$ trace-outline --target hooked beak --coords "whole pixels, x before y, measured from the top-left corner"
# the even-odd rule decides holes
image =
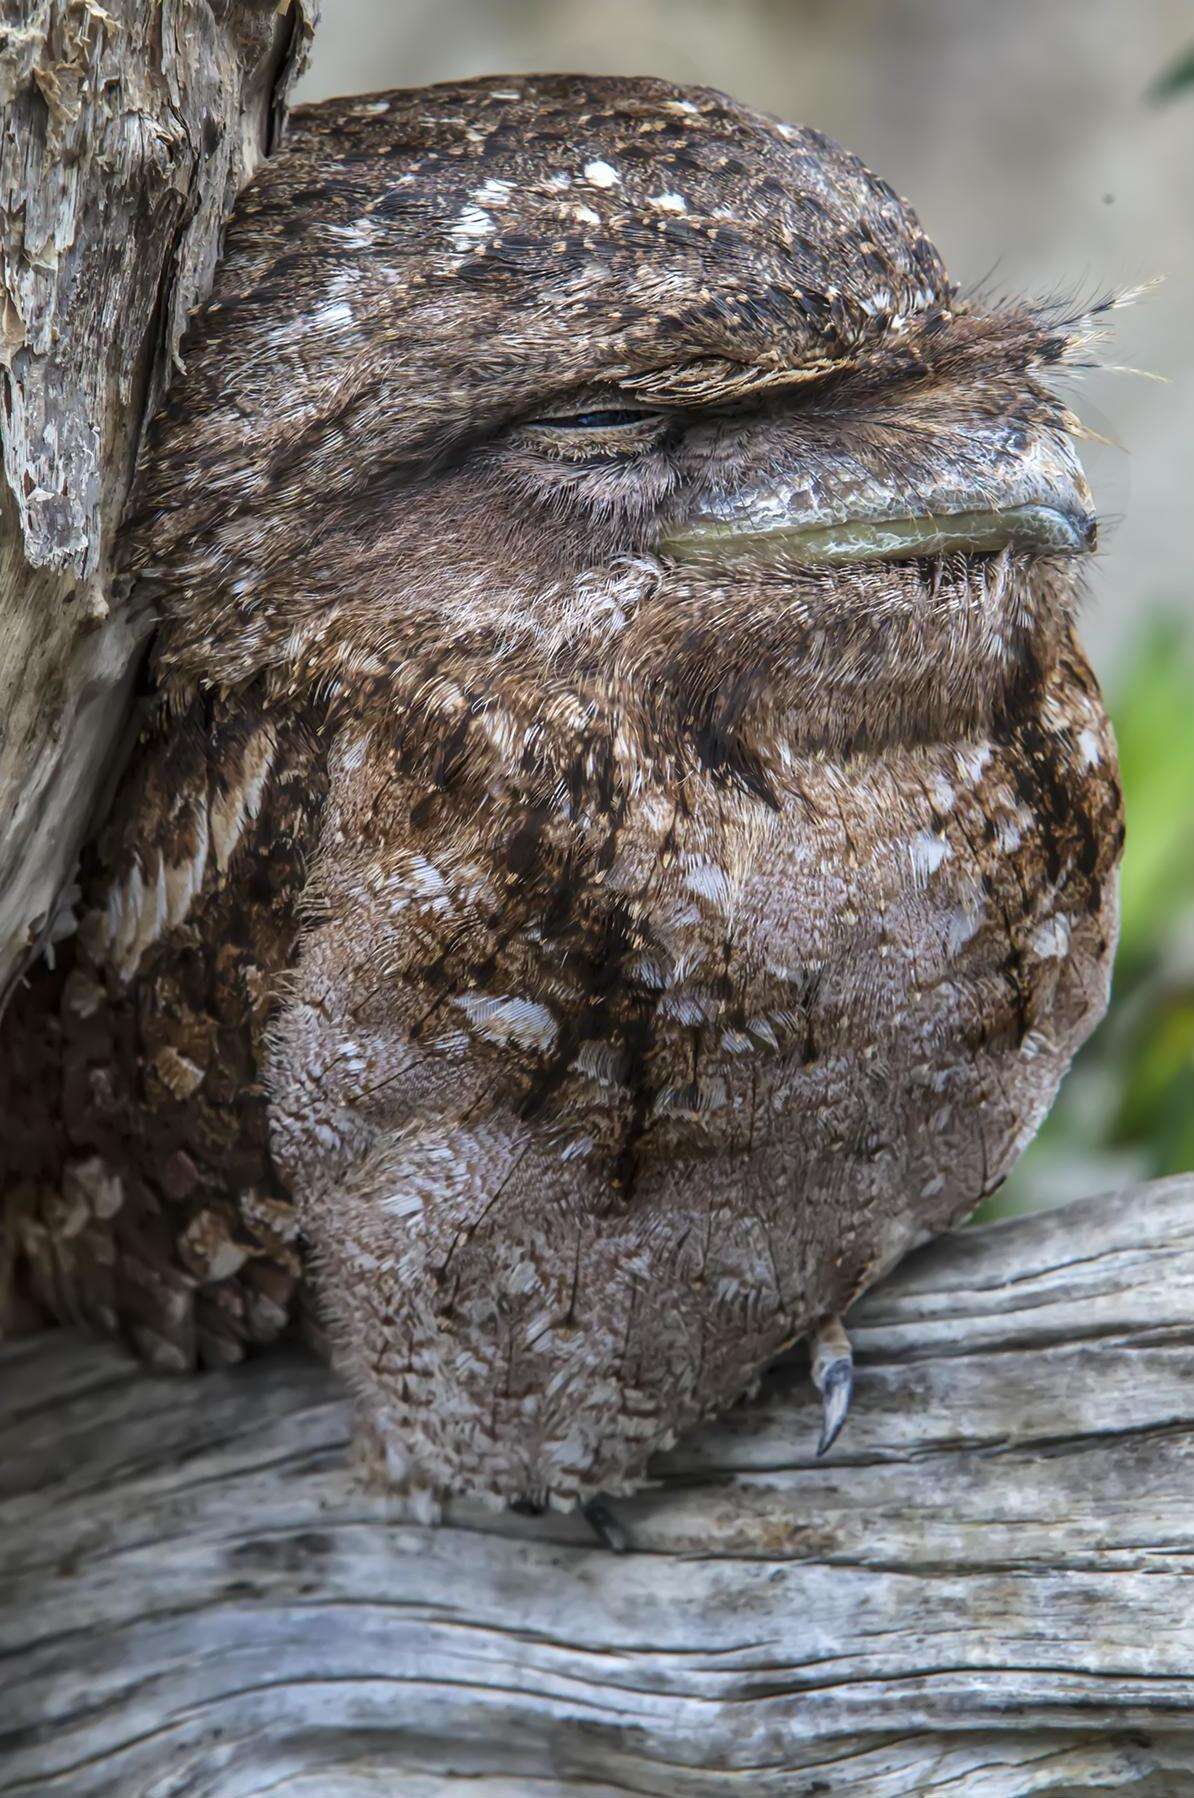
[[[1009,455],[1001,431],[988,442],[979,433],[968,440],[964,469],[947,471],[925,491],[910,493],[854,467],[850,479],[792,477],[709,500],[698,511],[664,529],[659,551],[674,561],[749,559],[815,566],[902,561],[954,552],[993,553],[1006,548],[1074,556],[1094,549],[1098,532],[1090,491],[1069,443],[1057,436],[1037,440],[1016,456]]]

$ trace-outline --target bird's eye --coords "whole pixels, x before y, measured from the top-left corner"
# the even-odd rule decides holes
[[[572,412],[545,415],[522,421],[517,433],[524,443],[550,460],[581,464],[628,460],[656,448],[669,430],[669,421],[657,412],[637,408],[594,404]]]
[[[593,410],[564,415],[537,418],[527,421],[532,428],[546,428],[564,430],[600,430],[631,425],[651,420],[654,415],[643,411],[610,408]]]

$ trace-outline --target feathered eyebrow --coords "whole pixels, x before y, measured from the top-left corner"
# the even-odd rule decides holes
[[[609,384],[637,399],[678,406],[705,405],[735,401],[768,391],[805,385],[858,366],[856,357],[827,358],[796,367],[745,365],[711,357],[665,366],[634,375],[615,375]]]
[[[694,407],[740,402],[762,394],[813,385],[832,376],[867,367],[877,372],[907,372],[908,366],[957,372],[994,354],[1023,371],[1089,365],[1092,350],[1102,336],[1101,315],[1135,300],[1147,287],[1097,299],[1076,311],[1056,304],[1031,305],[1021,301],[995,303],[986,308],[956,303],[909,322],[913,328],[843,354],[790,365],[777,362],[746,364],[715,356],[699,356],[637,372],[615,368],[596,380],[636,400],[663,406]]]
[[[1075,308],[1056,300],[1041,302],[1030,309],[1032,319],[1040,335],[1040,361],[1043,366],[1108,367],[1098,359],[1098,347],[1112,334],[1105,320],[1108,314],[1125,308],[1150,295],[1164,277],[1153,277],[1128,288],[1102,293],[1086,305]]]

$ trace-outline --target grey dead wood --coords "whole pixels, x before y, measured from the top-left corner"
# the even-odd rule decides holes
[[[78,848],[121,743],[135,665],[149,620],[133,617],[111,585],[109,561],[143,423],[170,378],[187,315],[209,290],[225,218],[276,130],[288,88],[313,29],[313,0],[5,0],[0,6],[0,579],[0,1000],[34,943],[51,934]]]
[[[441,1529],[413,1526],[354,1488],[345,1471],[348,1413],[332,1375],[298,1350],[266,1355],[242,1368],[180,1382],[145,1374],[119,1351],[54,1332],[4,1350],[0,1434],[4,1794],[337,1798],[522,1798],[854,1794],[872,1797],[1194,1793],[1194,1186],[1185,1177],[953,1237],[919,1253],[854,1311],[858,1391],[847,1431],[827,1461],[816,1462],[817,1410],[802,1352],[769,1374],[757,1397],[667,1456],[656,1489],[620,1506],[636,1550],[611,1556],[571,1516],[531,1520],[460,1508]]]

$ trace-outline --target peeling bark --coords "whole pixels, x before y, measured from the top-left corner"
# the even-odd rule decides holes
[[[55,908],[121,739],[139,650],[148,626],[111,590],[110,556],[143,425],[171,377],[188,314],[209,290],[225,218],[280,124],[286,96],[314,29],[312,0],[8,0],[0,13],[0,425],[4,476],[0,486],[0,996],[34,944],[52,934]]]
[[[0,1360],[0,1563],[6,1598],[0,1640],[7,1670],[0,1794],[330,1798],[606,1798],[629,1793],[674,1798],[892,1798],[1194,1793],[1194,1504],[1194,1180],[1184,1178],[949,1238],[911,1258],[853,1313],[858,1393],[846,1433],[826,1461],[816,1461],[817,1409],[802,1355],[770,1374],[758,1398],[679,1447],[658,1467],[659,1488],[618,1506],[635,1551],[611,1556],[572,1516],[531,1520],[460,1507],[439,1531],[400,1522],[346,1478],[347,1409],[329,1371],[295,1352],[184,1382],[145,1375],[119,1352],[60,1332],[8,1346]]]

